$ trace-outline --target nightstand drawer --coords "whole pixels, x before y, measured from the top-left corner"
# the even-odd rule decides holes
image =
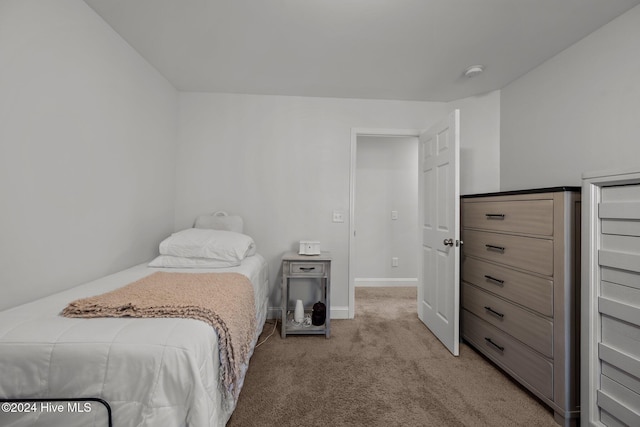
[[[526,237],[471,230],[463,230],[464,250],[465,254],[495,262],[549,276],[553,276],[553,241],[548,239]]]
[[[553,316],[553,280],[525,273],[470,257],[465,257],[462,263],[462,276],[463,280],[504,298],[529,308],[546,316]]]
[[[475,228],[495,231],[512,232],[526,234],[536,234],[548,236],[553,235],[553,200],[525,200],[523,201],[501,201],[481,202],[465,201],[462,217],[462,224],[468,228]]]
[[[463,308],[512,336],[548,357],[553,357],[553,323],[546,319],[490,294],[480,289],[465,283],[462,287],[462,302]]]
[[[549,399],[553,399],[553,365],[550,361],[539,355],[510,336],[466,311],[462,309],[463,338],[467,340],[488,357],[510,373]]]
[[[300,275],[321,276],[325,274],[325,263],[315,262],[290,262],[290,274],[295,275]]]

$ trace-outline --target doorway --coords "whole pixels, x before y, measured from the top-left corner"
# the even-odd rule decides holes
[[[359,286],[416,286],[418,278],[417,247],[418,223],[417,214],[418,138],[420,130],[397,130],[353,129],[352,134],[350,209],[349,284],[349,318],[355,317],[355,288]]]

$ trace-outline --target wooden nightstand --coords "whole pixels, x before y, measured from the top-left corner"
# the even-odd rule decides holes
[[[282,302],[281,306],[282,314],[281,336],[285,339],[287,335],[298,334],[324,334],[326,338],[330,338],[330,292],[331,258],[329,252],[323,252],[319,255],[300,255],[295,252],[288,252],[282,258]],[[320,301],[326,305],[326,314],[325,323],[319,326],[311,325],[298,325],[293,322],[293,314],[295,306],[295,301],[289,301],[290,287],[298,282],[307,283],[315,280],[321,288],[321,297]],[[305,314],[311,313],[311,307],[305,307]]]

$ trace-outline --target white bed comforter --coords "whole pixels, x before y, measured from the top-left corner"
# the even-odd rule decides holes
[[[143,264],[78,287],[0,313],[0,398],[62,399],[75,398],[102,398],[112,407],[113,426],[224,426],[235,406],[234,401],[224,401],[219,384],[219,361],[217,338],[214,330],[203,321],[176,318],[140,319],[107,318],[91,319],[64,318],[58,314],[72,300],[105,292],[125,285],[158,270],[149,268]],[[56,407],[38,404],[11,408],[4,406],[0,414],[0,426],[106,425],[106,411],[100,403],[92,402],[85,412],[78,414],[77,407],[64,403],[61,411],[50,411]],[[192,272],[215,271],[235,271],[246,275],[254,285],[258,318],[255,342],[264,324],[268,294],[266,262],[259,254],[245,259],[239,267],[210,270],[170,270]],[[6,412],[7,408],[22,411],[18,413]]]

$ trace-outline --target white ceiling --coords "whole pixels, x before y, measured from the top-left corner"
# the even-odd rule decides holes
[[[84,0],[108,23],[179,90],[238,93],[434,101],[451,101],[501,88],[639,3],[640,0]],[[464,68],[481,63],[487,67],[483,74],[472,79],[463,78]]]

